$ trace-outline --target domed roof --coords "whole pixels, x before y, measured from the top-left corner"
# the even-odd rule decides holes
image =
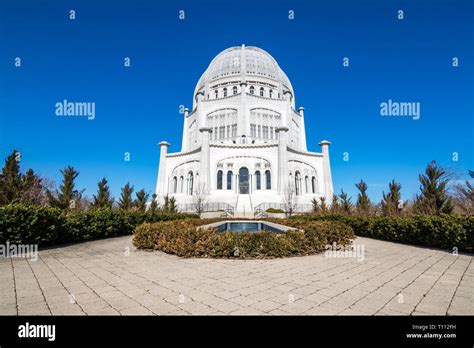
[[[242,80],[249,76],[263,77],[273,80],[284,90],[289,90],[293,95],[293,89],[289,80],[274,58],[264,50],[257,47],[243,45],[228,48],[218,54],[211,62],[209,66],[201,77],[196,87],[194,96],[208,84],[216,80],[223,78],[235,76]]]

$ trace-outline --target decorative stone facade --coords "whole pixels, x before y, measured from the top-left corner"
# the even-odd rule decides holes
[[[226,49],[216,56],[198,82],[195,90],[192,111],[185,109],[181,152],[168,153],[169,144],[165,142],[159,143],[161,151],[156,192],[161,201],[165,195],[174,196],[178,204],[184,210],[193,203],[193,196],[205,196],[207,203],[224,203],[230,205],[237,212],[250,212],[263,204],[282,204],[289,195],[295,196],[296,205],[309,205],[313,198],[324,197],[330,202],[333,192],[329,155],[329,141],[323,141],[319,144],[322,149],[321,153],[307,151],[304,108],[295,109],[295,97],[290,81],[274,59],[265,51],[256,47],[243,46]]]

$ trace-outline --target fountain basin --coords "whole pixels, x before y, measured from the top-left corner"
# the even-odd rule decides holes
[[[266,221],[246,220],[232,220],[230,221],[221,221],[198,227],[199,228],[215,228],[219,232],[224,232],[228,231],[233,232],[253,232],[268,231],[278,233],[283,233],[289,230],[296,230],[296,228],[291,227]]]

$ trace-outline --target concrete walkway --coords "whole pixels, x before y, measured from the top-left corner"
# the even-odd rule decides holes
[[[445,251],[433,250],[358,237],[354,243],[365,246],[364,261],[353,258],[332,258],[321,255],[269,260],[241,260],[185,259],[159,252],[136,251],[131,245],[132,237],[128,236],[39,251],[39,260],[0,258],[0,315],[17,315],[71,315],[186,314],[290,314],[320,315],[331,314],[351,315],[355,314],[372,315],[474,314],[474,266],[470,255],[454,255]]]

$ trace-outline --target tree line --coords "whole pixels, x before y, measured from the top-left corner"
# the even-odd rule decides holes
[[[72,166],[68,166],[60,171],[62,176],[62,181],[57,189],[50,188],[52,185],[29,168],[24,174],[20,170],[20,153],[15,149],[6,159],[0,175],[0,205],[19,203],[27,205],[35,205],[48,206],[66,210],[82,210],[102,208],[119,209],[126,211],[155,211],[178,212],[174,197],[165,197],[164,204],[159,206],[155,192],[151,195],[143,188],[136,192],[133,198],[134,186],[127,182],[121,189],[120,199],[116,202],[112,195],[106,177],[102,178],[98,183],[97,191],[90,200],[83,196],[85,189],[80,190],[76,188],[76,182],[79,172]],[[151,202],[147,203],[151,196]]]
[[[16,203],[56,207],[65,210],[82,210],[102,208],[143,211],[148,210],[152,211],[177,212],[177,205],[174,197],[164,197],[164,202],[160,207],[155,192],[151,195],[144,189],[134,192],[134,186],[127,183],[121,188],[121,192],[118,202],[112,196],[108,183],[105,177],[98,182],[97,192],[93,195],[92,199],[88,199],[83,196],[85,190],[76,189],[76,182],[79,172],[71,165],[61,170],[62,178],[61,183],[57,189],[52,188],[50,183],[30,169],[23,173],[20,170],[20,153],[15,149],[6,159],[0,175],[0,205]],[[318,213],[376,215],[400,215],[421,214],[434,215],[457,212],[469,215],[474,214],[474,193],[472,181],[467,180],[463,183],[458,183],[450,187],[450,176],[447,170],[433,161],[427,165],[424,173],[419,175],[420,191],[412,201],[402,201],[401,184],[392,180],[388,185],[388,192],[383,191],[382,200],[378,203],[373,203],[367,194],[368,186],[362,179],[355,185],[359,192],[354,203],[349,195],[342,190],[340,194],[334,194],[330,203],[323,197],[312,200],[313,212]],[[469,169],[469,177],[474,179],[474,172]]]
[[[367,193],[368,185],[362,179],[355,185],[359,192],[354,203],[347,193],[342,190],[339,195],[334,194],[329,205],[324,197],[312,199],[313,212],[318,213],[371,215],[399,215],[422,214],[430,215],[449,214],[456,212],[472,216],[474,212],[474,196],[473,183],[467,179],[463,184],[456,183],[449,191],[450,175],[447,169],[433,161],[427,165],[424,173],[419,175],[420,191],[411,202],[402,200],[401,190],[402,186],[393,179],[388,185],[388,191],[382,193],[382,199],[378,204],[374,204],[370,199]],[[468,170],[469,178],[474,178],[474,171]]]

